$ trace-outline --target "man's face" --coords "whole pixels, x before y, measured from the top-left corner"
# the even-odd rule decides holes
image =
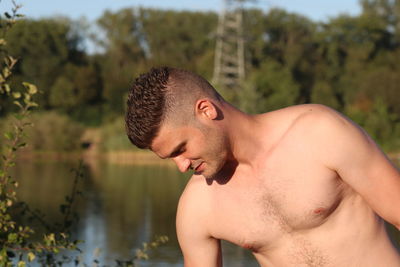
[[[180,171],[184,172],[192,168],[196,174],[202,175],[206,178],[213,178],[219,172],[226,162],[228,158],[228,144],[227,139],[222,132],[215,128],[209,126],[199,125],[195,125],[172,126],[167,123],[161,127],[159,133],[153,141],[150,149],[162,158],[172,158],[177,165]]]

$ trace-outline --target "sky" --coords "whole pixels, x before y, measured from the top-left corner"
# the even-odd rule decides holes
[[[219,11],[223,8],[222,0],[162,0],[16,0],[17,3],[22,5],[21,13],[31,18],[36,18],[58,16],[66,16],[75,19],[86,17],[89,21],[93,21],[97,18],[101,16],[106,9],[114,11],[124,8],[133,7],[149,7],[180,10]],[[265,10],[275,7],[279,7],[291,12],[302,14],[315,21],[325,21],[340,14],[356,15],[360,13],[359,0],[262,0],[258,0],[256,4],[251,4],[251,6],[256,6]],[[11,0],[0,0],[0,12],[3,13],[11,8]]]

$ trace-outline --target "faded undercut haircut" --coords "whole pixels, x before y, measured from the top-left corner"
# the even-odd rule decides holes
[[[220,102],[222,98],[212,86],[202,77],[194,73],[184,70],[168,67],[161,67],[159,68],[153,68],[148,72],[140,75],[134,82],[129,93],[127,103],[127,109],[125,118],[127,135],[131,142],[139,148],[150,148],[152,141],[157,135],[162,124],[166,121],[181,124],[190,122],[194,117],[194,106],[197,100],[203,97],[206,97]]]

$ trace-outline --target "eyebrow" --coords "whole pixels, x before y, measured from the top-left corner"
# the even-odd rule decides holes
[[[172,157],[177,153],[186,145],[186,141],[183,141],[176,146],[175,147],[169,155],[165,157],[162,158],[166,159],[164,158],[170,158]]]

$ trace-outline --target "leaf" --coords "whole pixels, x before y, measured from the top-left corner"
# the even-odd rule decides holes
[[[21,97],[21,93],[19,92],[13,92],[12,94],[15,99],[17,99]]]
[[[31,85],[31,87],[29,89],[29,93],[32,95],[37,93],[38,91],[36,86],[35,85]]]
[[[34,254],[31,252],[29,252],[27,256],[30,263],[31,262],[35,259],[35,256],[36,258],[35,254]]]
[[[8,235],[8,242],[13,243],[17,241],[18,235],[15,233],[11,233],[9,234]]]
[[[11,72],[9,68],[7,67],[6,66],[3,70],[2,75],[3,73],[4,78],[6,78],[10,76]]]
[[[9,84],[5,84],[4,83],[3,88],[6,93],[10,93],[11,92],[11,88],[10,88]]]
[[[47,240],[52,244],[56,243],[55,242],[55,235],[56,234],[52,233],[47,236]]]
[[[38,107],[39,105],[38,104],[34,102],[30,102],[29,105],[29,107]]]
[[[21,143],[16,146],[19,148],[21,148],[26,146],[26,143]]]
[[[24,87],[28,90],[28,94],[31,95],[33,95],[37,93],[38,91],[36,86],[27,82],[24,82],[22,83]]]
[[[25,93],[24,96],[24,101],[27,105],[29,103],[31,99],[31,95],[29,93]]]

